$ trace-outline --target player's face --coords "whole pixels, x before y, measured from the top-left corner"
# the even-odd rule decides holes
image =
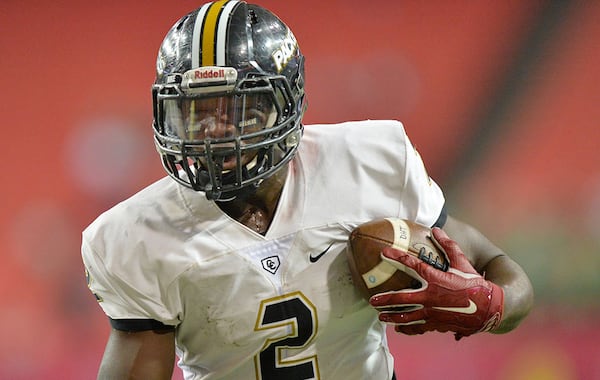
[[[165,124],[167,134],[178,138],[186,142],[210,141],[212,151],[229,150],[235,147],[236,137],[246,136],[270,127],[274,124],[276,116],[275,108],[270,98],[263,94],[253,94],[251,95],[242,95],[165,101]],[[223,170],[229,170],[235,169],[237,158],[232,154],[223,158]],[[247,151],[242,156],[242,164],[246,164],[254,158],[256,151]],[[261,137],[240,139],[242,145],[258,141]],[[201,153],[204,148],[201,144],[197,149]]]

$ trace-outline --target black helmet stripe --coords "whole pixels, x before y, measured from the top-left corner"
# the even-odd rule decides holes
[[[235,0],[221,0],[210,3],[208,3],[201,7],[197,15],[194,26],[192,44],[192,68],[203,66],[225,66],[225,47],[227,39],[226,36],[229,18],[239,1]]]

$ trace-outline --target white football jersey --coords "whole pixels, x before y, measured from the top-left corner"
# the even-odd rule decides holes
[[[364,300],[353,286],[344,251],[349,232],[359,224],[381,217],[400,217],[431,226],[435,223],[443,209],[444,199],[441,190],[429,177],[418,154],[406,136],[402,124],[395,121],[363,121],[331,125],[306,125],[303,139],[290,168],[276,214],[264,237],[229,217],[203,195],[178,184],[167,176],[104,213],[83,232],[82,251],[90,288],[106,314],[113,319],[153,319],[176,328],[176,343],[180,366],[186,379],[313,379],[339,380],[392,379],[393,359],[388,350],[384,325],[378,321],[377,312]]]

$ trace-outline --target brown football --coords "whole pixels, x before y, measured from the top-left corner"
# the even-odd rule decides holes
[[[381,259],[381,251],[386,247],[392,247],[407,252],[441,270],[447,270],[448,262],[445,254],[436,245],[431,237],[431,229],[415,222],[397,218],[378,219],[362,224],[355,228],[350,235],[348,246],[346,251],[353,280],[355,285],[367,300],[373,295],[378,293],[409,288],[417,288],[421,286],[420,282]]]

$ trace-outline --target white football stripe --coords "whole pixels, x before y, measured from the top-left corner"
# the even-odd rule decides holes
[[[199,67],[200,57],[200,46],[201,30],[205,16],[209,7],[210,7],[211,3],[207,3],[201,7],[197,15],[194,26],[192,38],[192,51],[191,55],[192,63],[192,68],[196,68]]]
[[[366,286],[370,289],[379,286],[393,276],[397,269],[389,263],[385,261],[381,261],[381,262],[370,270],[362,275],[364,281]]]
[[[410,229],[408,225],[404,220],[396,218],[386,218],[387,221],[391,223],[394,231],[394,241],[392,247],[406,252],[408,251],[411,237],[410,234]]]
[[[225,64],[226,35],[227,31],[227,26],[229,19],[230,14],[238,1],[229,1],[224,8],[221,15],[219,16],[219,20],[217,29],[216,48],[216,66],[224,66]]]

